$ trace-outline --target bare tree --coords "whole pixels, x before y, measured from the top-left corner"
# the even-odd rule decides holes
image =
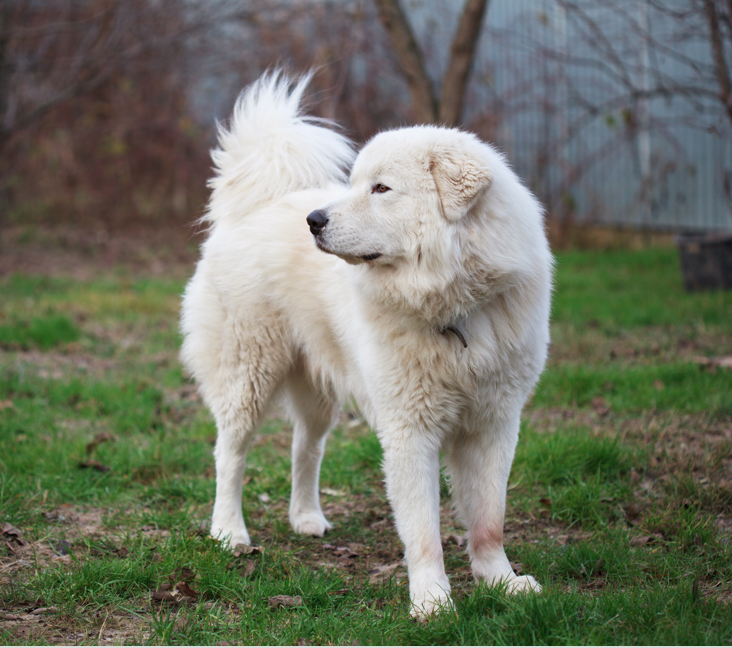
[[[703,0],[704,12],[706,16],[709,32],[709,40],[711,47],[715,73],[719,89],[718,96],[724,107],[728,117],[732,122],[732,80],[730,76],[730,70],[727,60],[732,42],[732,5],[729,1],[723,2],[719,0]]]
[[[625,0],[562,0],[544,3],[536,31],[528,28],[533,17],[525,13],[504,33],[490,31],[491,42],[499,44],[506,38],[504,47],[525,52],[531,63],[518,70],[514,86],[522,91],[508,98],[505,85],[490,98],[500,114],[515,116],[522,111],[533,116],[528,121],[534,138],[521,146],[532,147],[540,177],[530,178],[554,215],[570,217],[577,206],[575,196],[583,195],[583,213],[601,213],[604,199],[612,200],[605,190],[615,179],[606,176],[603,186],[592,187],[584,182],[593,169],[624,164],[625,186],[634,188],[640,222],[661,218],[661,212],[685,189],[676,182],[690,178],[695,160],[684,156],[697,154],[684,147],[711,137],[729,137],[732,124],[732,3],[727,0],[640,0],[630,3]],[[731,187],[730,198],[732,204],[732,177],[723,184]],[[597,198],[596,207],[587,205]]]
[[[408,21],[398,0],[375,0],[381,21],[390,37],[397,59],[405,75],[412,99],[415,116],[419,122],[439,122],[452,126],[460,123],[469,76],[489,0],[466,0],[452,44],[448,66],[443,78],[440,97],[436,95],[426,69],[423,57]]]
[[[256,13],[255,2],[244,8],[221,2],[188,3],[183,0],[165,0],[154,2],[147,0],[52,0],[37,3],[5,0],[0,5],[0,149],[14,135],[37,121],[53,109],[75,98],[92,93],[117,75],[126,74],[133,68],[164,66],[173,74],[182,72],[187,57],[181,55],[187,48],[189,52],[196,38],[209,38],[215,27],[229,23],[251,20]]]

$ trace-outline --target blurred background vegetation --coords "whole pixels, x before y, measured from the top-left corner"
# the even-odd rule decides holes
[[[499,146],[548,208],[552,238],[560,245],[570,242],[573,223],[624,225],[659,231],[730,229],[732,82],[730,78],[731,10],[722,0],[641,1],[629,4],[618,0],[470,0],[446,3],[424,0],[4,0],[0,5],[0,226],[81,223],[109,232],[131,227],[191,224],[202,212],[217,120],[225,120],[240,89],[277,64],[297,73],[316,69],[309,99],[313,113],[337,120],[358,143],[384,128],[433,121],[466,127]]]

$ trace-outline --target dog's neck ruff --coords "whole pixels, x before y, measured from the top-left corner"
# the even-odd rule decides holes
[[[440,328],[440,332],[444,335],[449,331],[455,334],[458,338],[462,344],[464,348],[467,348],[468,346],[464,336],[458,328],[454,325],[450,324]]]

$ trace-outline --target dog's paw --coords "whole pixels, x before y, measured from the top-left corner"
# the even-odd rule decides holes
[[[435,595],[429,592],[423,594],[412,598],[410,609],[410,616],[422,622],[425,622],[441,613],[448,611],[453,610],[453,604],[450,595],[443,591]]]
[[[312,512],[310,513],[300,514],[295,516],[291,516],[291,523],[294,530],[300,534],[322,537],[326,532],[332,528],[332,524],[327,521],[322,512]]]
[[[226,548],[233,550],[238,545],[251,545],[250,537],[246,529],[237,531],[218,527],[212,527],[210,535],[214,538],[219,539]]]
[[[529,592],[539,593],[543,590],[533,576],[528,575],[518,576],[512,575],[512,576],[494,580],[492,584],[498,585],[501,584],[505,584],[505,591],[509,594],[515,594]]]

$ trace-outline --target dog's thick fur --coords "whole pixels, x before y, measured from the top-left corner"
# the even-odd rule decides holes
[[[210,232],[194,277],[185,291],[182,313],[183,356],[216,420],[218,435],[215,452],[217,482],[211,532],[231,545],[251,543],[242,514],[242,483],[247,447],[273,398],[282,397],[293,420],[291,523],[296,532],[320,536],[330,528],[319,504],[319,470],[327,435],[347,394],[352,394],[382,443],[387,489],[408,564],[412,614],[424,618],[450,602],[450,586],[444,568],[440,534],[439,503],[440,451],[450,472],[455,504],[468,532],[468,550],[476,579],[506,582],[510,592],[540,588],[532,577],[515,575],[502,547],[506,488],[519,430],[520,412],[543,368],[547,354],[552,262],[544,231],[542,209],[496,151],[469,133],[430,125],[407,128],[377,134],[355,157],[351,143],[326,123],[301,116],[299,103],[308,79],[293,84],[279,73],[265,75],[239,98],[230,128],[220,132],[220,148],[213,153],[216,170],[208,213]],[[354,162],[348,185],[344,170]]]

